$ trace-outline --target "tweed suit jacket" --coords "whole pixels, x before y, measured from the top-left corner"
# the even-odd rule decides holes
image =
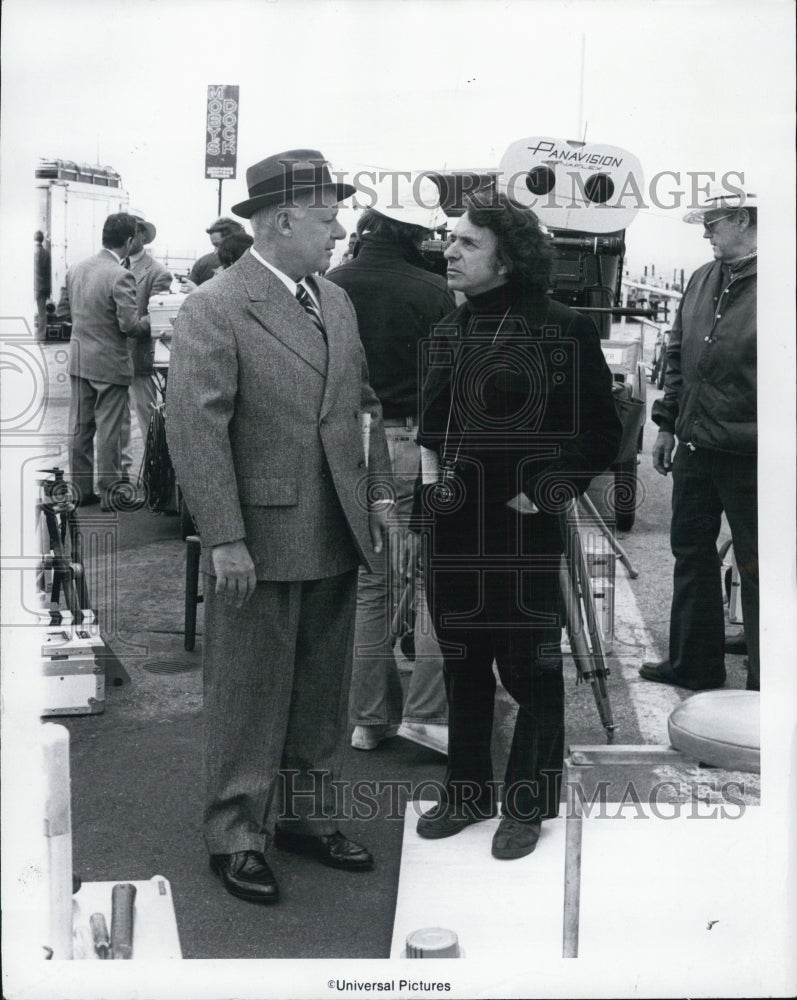
[[[80,262],[68,270],[57,312],[58,317],[71,320],[72,330],[68,371],[70,375],[113,384],[128,385],[132,382],[133,368],[128,338],[149,338],[149,325],[139,318],[135,292],[135,280],[131,272],[123,267],[110,251],[103,249],[97,254]]]
[[[157,294],[169,292],[173,278],[171,273],[162,265],[153,259],[150,254],[144,252],[139,259],[131,263],[130,270],[136,280],[136,295],[138,314],[141,317],[148,314],[148,306],[150,297]],[[150,374],[153,370],[154,350],[155,346],[151,336],[131,341],[131,354],[135,375]]]
[[[176,474],[203,541],[203,570],[211,573],[210,546],[245,539],[259,579],[281,581],[316,579],[336,575],[363,563],[374,569],[367,511],[368,488],[374,477],[389,476],[390,464],[379,402],[369,384],[366,362],[351,302],[342,290],[320,278],[317,285],[329,347],[302,307],[278,278],[247,252],[237,263],[190,294],[175,320],[166,408],[167,439]],[[361,413],[372,414],[368,467],[364,453]]]

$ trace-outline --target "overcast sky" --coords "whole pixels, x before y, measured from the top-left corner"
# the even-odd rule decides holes
[[[391,169],[496,166],[508,144],[526,135],[574,139],[586,127],[586,141],[620,146],[639,157],[647,180],[664,169],[681,173],[681,188],[689,195],[689,171],[743,171],[752,189],[784,178],[784,163],[772,163],[773,142],[788,150],[792,135],[791,0],[704,0],[569,3],[522,0],[518,2],[320,0],[4,0],[4,152],[12,135],[14,165],[31,171],[39,156],[112,165],[120,174],[134,206],[158,225],[157,254],[190,255],[210,249],[204,230],[217,214],[217,183],[204,178],[204,138],[207,84],[239,84],[241,104],[237,179],[223,183],[223,213],[245,196],[245,167],[273,152],[293,147],[317,147],[341,170],[369,163]],[[707,257],[699,228],[681,224],[682,211],[653,207],[639,214],[627,234],[629,264],[634,272],[651,263],[668,276],[676,266],[690,271]],[[584,54],[583,105],[581,83],[582,43]]]

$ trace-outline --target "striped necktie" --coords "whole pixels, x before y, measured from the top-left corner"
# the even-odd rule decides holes
[[[309,292],[300,284],[297,285],[296,298],[326,340],[326,332],[320,312]]]

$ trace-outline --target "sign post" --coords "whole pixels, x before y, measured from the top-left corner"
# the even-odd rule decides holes
[[[237,141],[239,110],[239,85],[209,85],[207,95],[206,135],[205,146],[205,178],[218,180],[218,209],[217,214],[221,216],[222,190],[222,180],[236,178]]]

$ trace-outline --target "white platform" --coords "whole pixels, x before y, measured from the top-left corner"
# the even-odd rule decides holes
[[[644,962],[669,953],[684,962],[726,962],[738,967],[744,956],[755,955],[757,936],[768,923],[758,886],[763,882],[762,844],[766,838],[758,807],[748,807],[741,818],[719,818],[721,806],[704,803],[662,804],[658,812],[673,819],[660,819],[633,806],[605,805],[606,819],[594,814],[584,820],[583,831],[579,959],[615,960],[628,966],[630,953]],[[438,926],[456,931],[465,961],[486,961],[505,956],[537,963],[561,959],[564,881],[565,819],[546,821],[535,853],[523,859],[499,862],[490,855],[491,838],[499,819],[475,824],[452,838],[425,841],[414,832],[420,804],[409,802],[405,819],[402,862],[390,958],[401,958],[408,933],[421,927]],[[726,817],[738,817],[741,807],[726,803]]]

